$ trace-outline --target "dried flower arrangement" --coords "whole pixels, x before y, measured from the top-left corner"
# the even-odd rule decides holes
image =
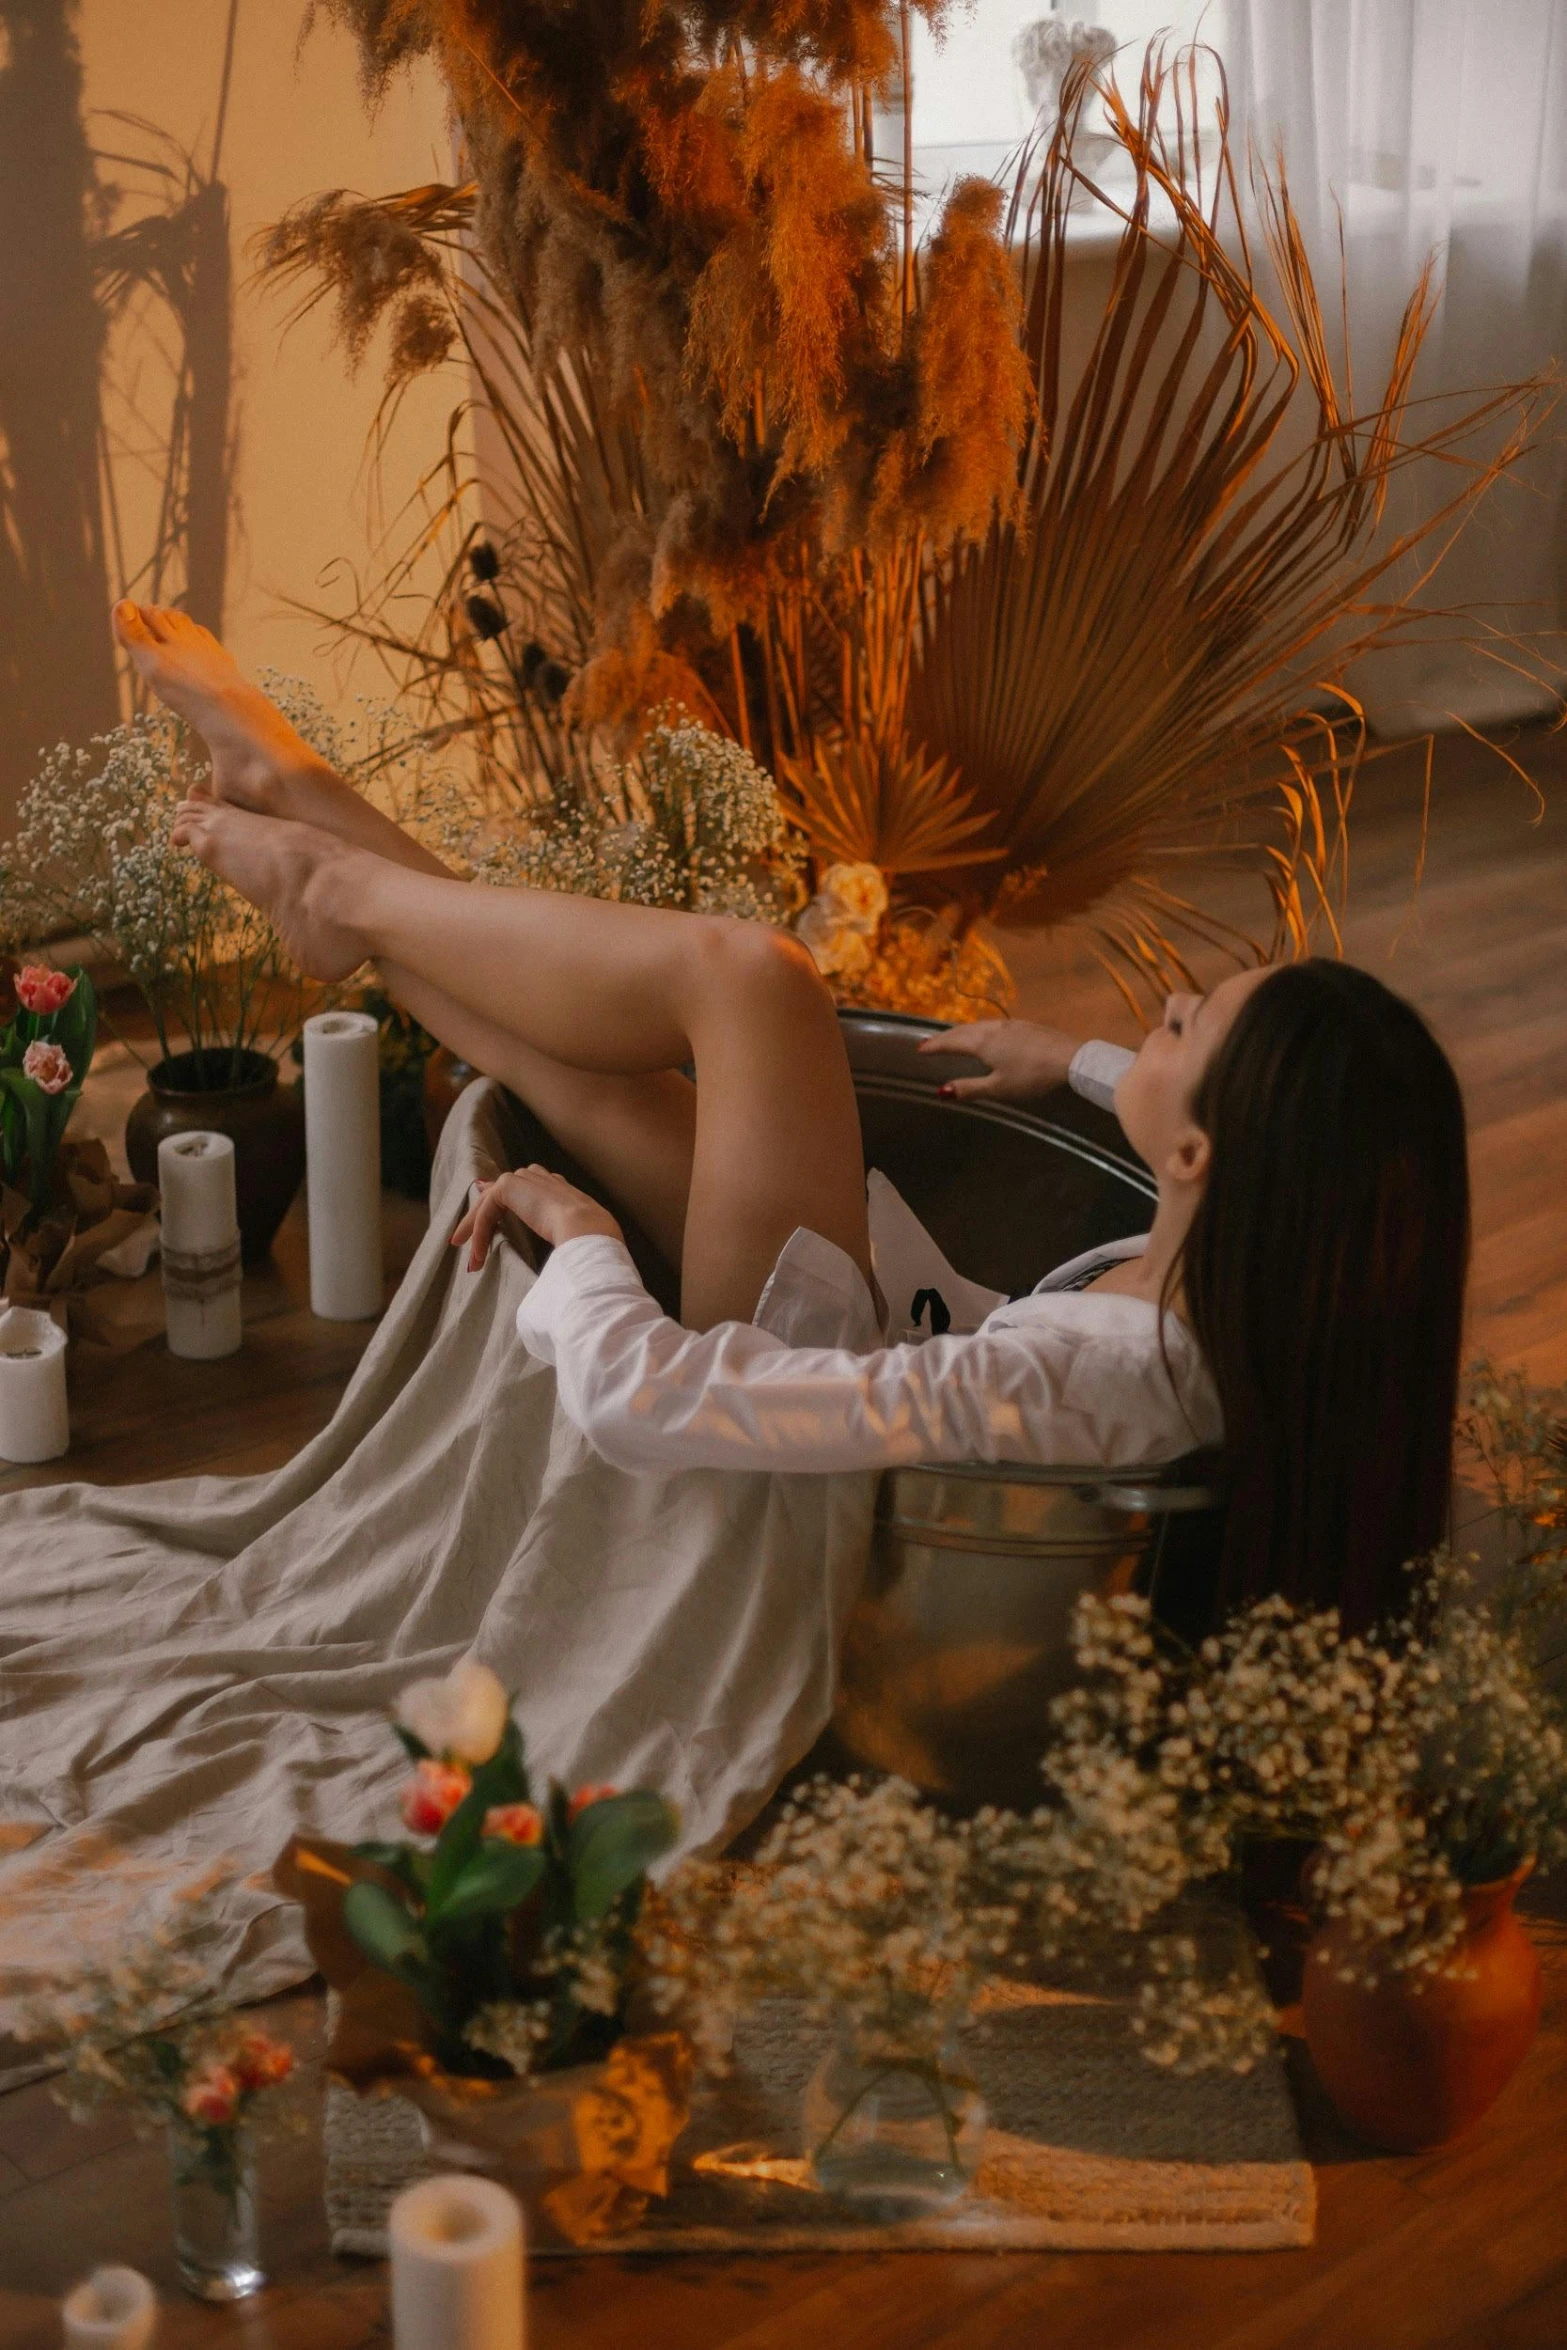
[[[1343,876],[1343,824],[1366,742],[1348,666],[1427,617],[1388,578],[1419,545],[1434,553],[1525,444],[1545,391],[1516,385],[1415,427],[1410,376],[1433,309],[1428,277],[1413,289],[1385,385],[1357,406],[1281,179],[1243,203],[1222,105],[1212,134],[1192,118],[1189,61],[1151,50],[1132,104],[1091,54],[1068,65],[1057,120],[1024,159],[1009,209],[988,182],[960,181],[927,245],[913,245],[910,159],[889,171],[873,154],[871,98],[906,77],[908,9],[875,0],[799,13],[657,6],[615,20],[432,0],[330,0],[360,36],[372,84],[415,55],[433,55],[451,88],[477,178],[363,204],[338,192],[294,212],[270,237],[268,265],[335,299],[351,360],[390,321],[390,390],[455,357],[477,381],[492,450],[475,485],[455,426],[418,542],[454,533],[446,585],[411,634],[400,612],[413,562],[395,564],[341,625],[380,651],[431,727],[471,738],[499,800],[523,807],[594,768],[598,743],[673,700],[729,732],[777,778],[819,866],[872,863],[941,929],[889,925],[880,996],[994,1003],[999,974],[958,967],[975,924],[1087,923],[1129,993],[1185,976],[1182,937],[1250,955],[1296,947],[1332,910]],[[1067,214],[1086,193],[1122,221],[1107,300],[1083,362],[1067,361]],[[1255,873],[1272,899],[1271,926],[1245,937],[1203,917],[1186,882],[1204,859]],[[1413,526],[1388,522],[1389,487],[1427,456],[1444,459],[1451,492]],[[1131,167],[1132,195],[1113,200],[1091,178],[1106,138]],[[1247,219],[1259,221],[1277,301],[1253,261]],[[474,564],[479,499],[492,524]],[[1536,658],[1488,639],[1492,658]]]

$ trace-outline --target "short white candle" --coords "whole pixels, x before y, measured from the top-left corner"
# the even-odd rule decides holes
[[[524,2304],[525,2269],[522,2212],[515,2198],[493,2181],[459,2174],[436,2176],[404,2190],[392,2205],[388,2221],[392,2272],[392,2313],[395,2350],[523,2350],[526,2335]]]
[[[125,2266],[107,2266],[98,2268],[66,2297],[62,2309],[66,2350],[144,2350],[152,2337],[157,2311],[156,2297],[150,2283],[140,2272]]]
[[[237,1219],[234,1144],[229,1137],[207,1130],[168,1135],[159,1143],[158,1158],[166,1322],[170,1352],[186,1359],[214,1359],[235,1353],[242,1340],[240,1239]]]
[[[368,1319],[381,1313],[383,1302],[381,1223],[378,1029],[375,1020],[365,1013],[337,1012],[315,1016],[303,1024],[311,1307],[316,1316],[338,1320]]]
[[[46,1312],[13,1307],[0,1314],[0,1459],[19,1464],[40,1463],[61,1457],[68,1450],[69,1432],[65,1361],[66,1337]]]

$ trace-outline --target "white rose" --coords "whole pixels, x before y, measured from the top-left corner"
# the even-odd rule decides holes
[[[845,921],[823,895],[818,895],[802,913],[796,926],[797,935],[806,946],[823,976],[853,976],[865,970],[872,960],[869,939],[857,926]]]
[[[506,1690],[494,1672],[471,1657],[461,1659],[444,1678],[419,1680],[403,1692],[394,1709],[394,1718],[434,1755],[476,1766],[494,1755],[505,1730],[509,1709]]]
[[[887,887],[881,870],[873,863],[838,863],[829,868],[824,876],[818,896],[843,923],[867,937],[873,936],[886,913],[889,901]]]

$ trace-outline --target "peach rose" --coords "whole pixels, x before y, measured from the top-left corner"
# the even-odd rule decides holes
[[[523,1847],[533,1847],[543,1842],[544,1822],[541,1812],[533,1805],[519,1802],[490,1808],[486,1813],[482,1831],[484,1837],[504,1840]]]
[[[823,876],[820,892],[840,921],[868,936],[873,936],[887,911],[889,900],[885,879],[879,867],[869,862],[833,864]]]
[[[437,1835],[470,1791],[471,1775],[464,1767],[427,1758],[419,1761],[401,1799],[401,1817],[412,1834]]]
[[[69,1058],[63,1049],[54,1041],[36,1040],[27,1046],[22,1061],[23,1074],[48,1095],[59,1095],[73,1082],[73,1069]]]
[[[213,2064],[206,2067],[186,2084],[181,2097],[182,2110],[193,2120],[211,2127],[226,2127],[236,2120],[242,2084],[235,2071],[226,2064]]]
[[[76,981],[65,974],[45,966],[25,965],[16,972],[14,980],[15,993],[22,1008],[33,1015],[51,1015],[61,1010],[75,991]]]
[[[232,2069],[242,2090],[252,2091],[272,2087],[288,2077],[294,2066],[294,2053],[291,2047],[262,2033],[248,2033],[241,2040],[232,2059]]]
[[[579,1813],[603,1800],[617,1795],[619,1791],[616,1787],[606,1784],[585,1784],[571,1796],[568,1806],[568,1819],[575,1819]]]

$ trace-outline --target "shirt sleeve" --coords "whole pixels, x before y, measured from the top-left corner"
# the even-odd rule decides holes
[[[1132,1051],[1101,1040],[1089,1040],[1079,1048],[1069,1067],[1068,1083],[1081,1097],[1114,1114],[1116,1085],[1137,1057]]]
[[[516,1314],[519,1334],[536,1357],[554,1363],[562,1407],[609,1462],[627,1470],[688,1467],[814,1473],[877,1469],[923,1461],[1057,1461],[1098,1465],[1166,1459],[1184,1447],[1170,1436],[1170,1397],[1154,1393],[1161,1376],[1156,1351],[1094,1340],[1068,1324],[949,1337],[859,1354],[840,1349],[791,1347],[753,1324],[729,1323],[695,1334],[666,1317],[645,1290],[622,1244],[594,1234],[558,1247]]]

